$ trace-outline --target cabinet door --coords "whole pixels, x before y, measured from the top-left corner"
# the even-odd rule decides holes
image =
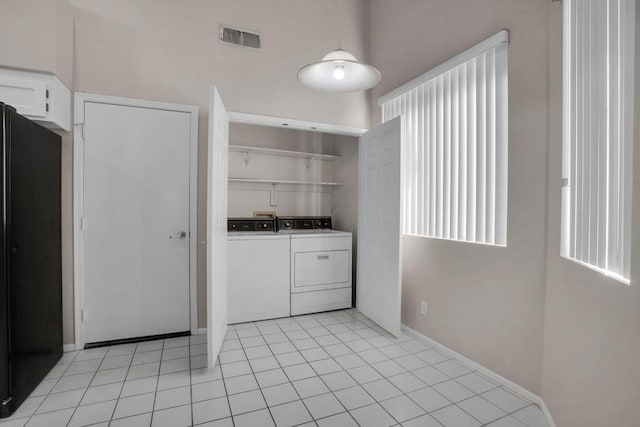
[[[3,102],[15,108],[20,114],[29,116],[33,118],[45,118],[47,115],[47,89],[45,81],[0,75],[0,97]]]

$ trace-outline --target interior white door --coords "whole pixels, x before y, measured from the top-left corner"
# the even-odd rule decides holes
[[[401,314],[401,192],[401,175],[402,117],[398,117],[367,132],[360,137],[359,153],[358,256],[357,305],[358,310],[385,329],[396,336],[400,336]]]
[[[208,357],[209,367],[213,367],[225,336],[227,328],[227,200],[228,178],[228,136],[229,120],[227,112],[216,87],[212,86],[210,90],[208,152],[208,163],[207,249],[207,292],[208,298],[207,307]]]
[[[84,102],[84,216],[83,220],[84,298],[84,342],[89,343],[186,331],[190,331],[189,280],[189,193],[191,120],[190,113],[94,102]]]

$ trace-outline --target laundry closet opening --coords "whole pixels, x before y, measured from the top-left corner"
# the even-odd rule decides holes
[[[232,122],[229,128],[229,145],[228,166],[229,176],[228,199],[229,235],[229,272],[228,291],[229,323],[233,323],[279,317],[311,312],[355,306],[358,205],[358,137],[287,128]],[[284,218],[323,218],[326,227],[346,233],[324,233],[340,239],[314,239],[316,249],[308,247],[293,230],[282,232],[291,221],[276,220]],[[230,224],[235,219],[266,218],[270,216],[277,218],[267,224],[259,224],[268,231],[247,233],[245,237]],[[316,302],[317,295],[330,298],[321,303]],[[296,282],[300,285],[298,295],[295,289]],[[256,307],[252,308],[251,298],[255,299]],[[326,293],[311,292],[326,289]]]

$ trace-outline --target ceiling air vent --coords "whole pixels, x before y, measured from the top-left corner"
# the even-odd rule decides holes
[[[219,35],[221,43],[229,44],[256,49],[261,49],[262,45],[260,33],[250,31],[225,25],[221,25]]]

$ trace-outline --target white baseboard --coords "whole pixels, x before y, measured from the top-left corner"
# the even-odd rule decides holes
[[[401,325],[402,330],[448,354],[452,356],[498,383],[505,385],[511,390],[528,400],[538,405],[541,409],[545,417],[549,427],[557,427],[546,405],[540,396],[509,380],[489,369],[471,360],[438,342],[405,325]]]

